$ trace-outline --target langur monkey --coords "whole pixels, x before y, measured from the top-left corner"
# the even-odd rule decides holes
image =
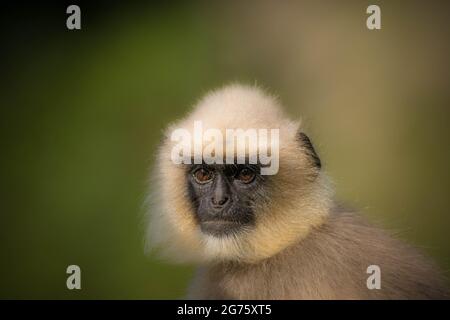
[[[449,295],[443,275],[433,263],[414,248],[396,239],[387,232],[366,222],[363,217],[337,204],[328,178],[321,168],[321,161],[307,135],[303,132],[300,124],[286,117],[277,99],[257,87],[234,84],[221,88],[206,95],[185,118],[169,126],[159,150],[150,184],[151,190],[148,200],[148,242],[150,246],[159,248],[162,255],[176,262],[194,263],[199,265],[186,296],[191,299],[447,299]],[[205,128],[215,128],[224,133],[229,128],[250,128],[279,129],[279,171],[273,175],[261,175],[261,168],[258,164],[220,163],[175,164],[170,157],[175,143],[171,137],[172,131],[180,127],[191,132],[195,121],[200,120]],[[375,266],[379,272],[379,284],[375,289],[369,285],[369,266]]]

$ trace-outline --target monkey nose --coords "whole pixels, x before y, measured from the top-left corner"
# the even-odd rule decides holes
[[[225,205],[229,200],[229,197],[226,196],[218,198],[214,197],[213,196],[211,200],[213,205],[217,207],[221,207]]]

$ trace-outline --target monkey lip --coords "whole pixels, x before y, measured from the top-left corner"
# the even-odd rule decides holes
[[[243,226],[243,224],[237,221],[223,220],[208,220],[200,222],[200,225],[202,232],[216,236],[219,236],[228,234],[234,231],[235,231]]]

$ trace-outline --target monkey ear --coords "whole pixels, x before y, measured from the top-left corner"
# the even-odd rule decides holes
[[[322,165],[321,166],[321,161],[315,150],[309,137],[304,133],[299,131],[297,134],[297,137],[302,147],[305,148],[306,152],[312,161],[313,165],[317,168],[320,169]]]

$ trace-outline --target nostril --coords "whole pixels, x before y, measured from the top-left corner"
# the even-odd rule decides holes
[[[219,205],[223,205],[228,201],[228,197],[224,197],[224,198],[218,201]]]

